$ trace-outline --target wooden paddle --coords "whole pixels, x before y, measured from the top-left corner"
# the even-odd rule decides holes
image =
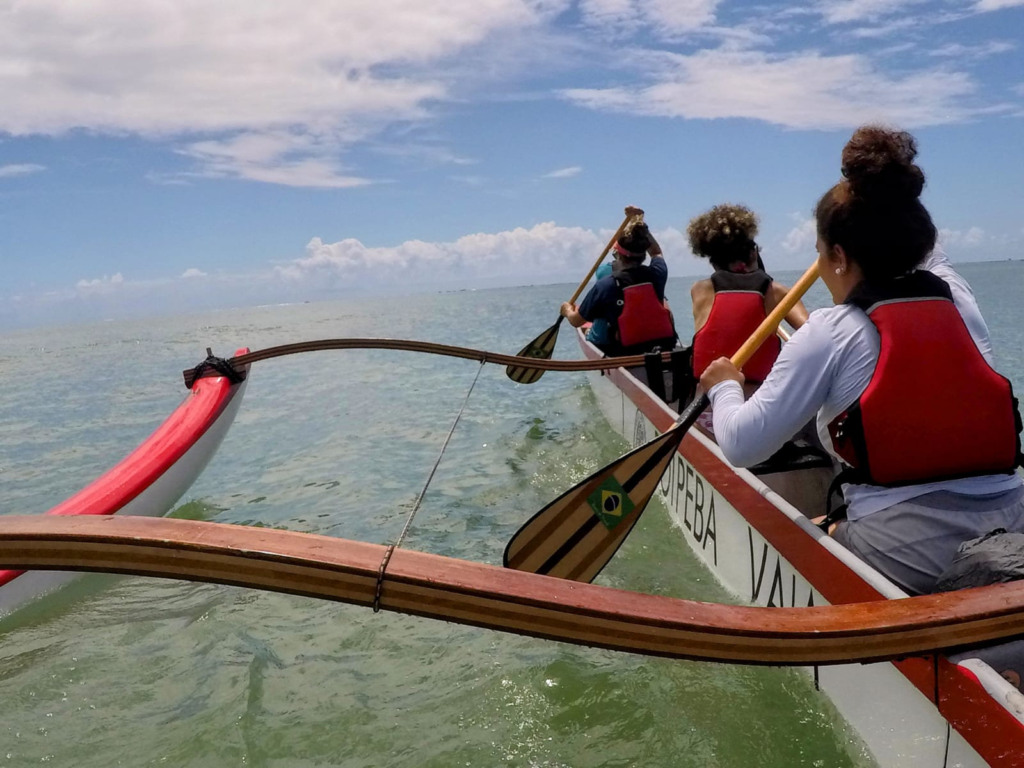
[[[539,359],[550,359],[556,343],[559,327],[565,317],[560,314],[555,323],[544,331],[519,352],[518,356]],[[627,225],[633,218],[642,219],[642,214],[635,217],[627,216],[604,248],[592,267],[571,297],[568,302],[574,304],[610,250],[623,232]],[[509,365],[506,369],[506,373],[510,379],[518,383],[531,384],[540,379],[544,372],[542,369],[531,368],[514,365]]]
[[[536,514],[512,536],[504,552],[504,565],[509,568],[555,576],[576,581],[590,582],[611,558],[634,525],[656,489],[664,472],[688,430],[709,404],[709,396],[705,393],[686,408],[672,427],[658,437],[635,449],[576,485]],[[816,261],[806,272],[730,360],[739,369],[765,340],[776,332],[777,326],[818,277]]]

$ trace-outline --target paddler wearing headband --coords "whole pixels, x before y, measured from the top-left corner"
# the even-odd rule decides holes
[[[643,209],[629,205],[625,209],[626,216],[635,219],[628,224],[613,246],[614,259],[611,274],[597,280],[578,307],[569,302],[562,303],[560,313],[576,328],[588,323],[607,323],[607,333],[603,339],[592,335],[591,339],[608,355],[637,354],[657,349],[667,350],[676,346],[677,338],[672,317],[665,301],[665,287],[669,273],[661,248],[643,220]],[[648,254],[651,262],[645,265]]]

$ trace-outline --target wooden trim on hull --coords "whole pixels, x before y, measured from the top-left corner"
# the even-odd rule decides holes
[[[830,664],[878,660],[1024,634],[1024,582],[900,600],[805,608],[771,608],[710,604],[591,585],[402,549],[393,552],[384,577],[379,608],[515,633],[648,655],[742,663],[784,665]],[[218,583],[308,596],[365,606],[374,604],[379,568],[387,547],[311,534],[176,519],[78,516],[28,516],[0,518],[0,562],[11,567],[97,571]]]

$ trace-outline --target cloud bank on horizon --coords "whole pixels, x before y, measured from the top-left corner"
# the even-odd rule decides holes
[[[1006,169],[1021,157],[1024,80],[1018,38],[1006,32],[1024,22],[1024,0],[820,0],[782,5],[708,0],[312,0],[290,3],[36,0],[7,8],[0,30],[0,188],[0,251],[9,265],[5,315],[11,322],[34,322],[63,308],[102,315],[119,305],[172,307],[184,284],[196,296],[231,289],[256,301],[365,289],[509,285],[576,280],[599,251],[626,203],[643,204],[677,275],[702,272],[684,242],[685,218],[727,196],[748,195],[762,215],[765,253],[783,267],[800,266],[814,248],[809,209],[835,176],[844,135],[859,123],[881,121],[922,135],[922,164],[946,182],[929,200],[948,246],[963,258],[1009,257],[1021,248],[1019,181]],[[54,233],[55,261],[37,258],[39,232]],[[959,157],[957,146],[991,153],[990,168]],[[972,184],[992,197],[964,208]]]

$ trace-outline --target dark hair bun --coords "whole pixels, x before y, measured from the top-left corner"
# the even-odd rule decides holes
[[[842,154],[842,172],[847,182],[851,195],[867,201],[876,200],[883,203],[900,199],[917,199],[923,190],[925,180],[924,173],[913,161],[917,154],[916,140],[908,132],[891,130],[878,126],[866,126],[857,129],[844,148]]]
[[[893,279],[917,268],[934,247],[938,230],[920,199],[925,181],[924,174],[914,161],[917,154],[916,141],[907,132],[869,125],[857,129],[842,151],[842,180],[822,196],[815,209],[818,236],[828,246],[841,245],[847,256],[860,266],[868,281]]]
[[[650,246],[650,234],[647,224],[641,221],[636,221],[628,224],[623,233],[618,239],[618,244],[623,248],[633,254],[640,256],[645,255]]]

